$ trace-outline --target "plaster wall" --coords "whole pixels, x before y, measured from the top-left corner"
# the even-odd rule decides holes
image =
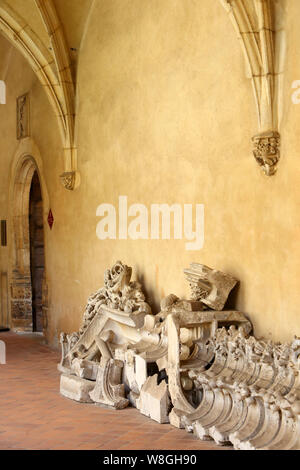
[[[0,107],[1,158],[0,165],[1,190],[0,203],[1,218],[6,216],[9,166],[17,145],[15,134],[15,97],[30,89],[32,97],[32,135],[40,150],[54,223],[52,231],[46,230],[46,264],[49,293],[48,338],[54,345],[61,330],[68,332],[78,330],[86,300],[90,293],[102,286],[104,270],[118,259],[131,266],[143,284],[154,311],[158,311],[160,298],[172,292],[179,296],[189,297],[189,289],[182,271],[194,260],[233,274],[240,280],[240,285],[231,301],[234,306],[248,314],[254,325],[256,335],[283,341],[300,334],[299,243],[300,166],[298,157],[300,122],[300,106],[292,103],[292,82],[300,78],[299,30],[300,6],[298,0],[290,0],[285,10],[286,44],[286,61],[283,82],[283,102],[280,129],[282,139],[281,158],[276,176],[268,177],[261,172],[252,155],[251,140],[257,129],[257,116],[250,82],[246,75],[243,54],[234,30],[219,2],[209,0],[95,0],[79,53],[77,73],[77,147],[81,185],[73,192],[66,191],[60,184],[58,176],[63,170],[61,143],[55,118],[42,88],[21,58],[13,60],[7,80],[9,87],[9,104]],[[205,204],[205,240],[201,251],[186,251],[184,240],[97,240],[97,205],[111,202],[117,209],[119,195],[128,195],[128,204],[143,203],[149,210],[152,203]],[[5,249],[1,249],[1,269],[9,264]]]

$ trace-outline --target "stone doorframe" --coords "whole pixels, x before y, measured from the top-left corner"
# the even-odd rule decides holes
[[[35,170],[38,174],[41,188],[43,203],[43,212],[44,228],[49,208],[49,198],[43,175],[43,166],[41,157],[37,146],[31,138],[26,138],[21,141],[15,154],[11,168],[10,178],[8,234],[10,259],[9,273],[10,295],[10,327],[15,331],[32,331],[32,293],[30,263],[29,211],[29,204],[31,183]],[[44,271],[42,300],[43,308],[43,330],[45,335],[47,330],[48,318],[48,285],[46,275],[46,258]],[[44,244],[46,250],[46,237],[44,232],[45,239]]]

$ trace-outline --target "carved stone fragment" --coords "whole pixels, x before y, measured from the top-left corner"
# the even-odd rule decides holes
[[[222,310],[227,300],[229,293],[238,282],[236,279],[229,275],[197,263],[191,263],[190,268],[183,270],[191,287],[192,293],[192,300],[201,301],[202,303],[215,310]]]
[[[90,397],[94,403],[100,403],[111,406],[117,409],[121,409],[128,406],[129,402],[125,397],[125,393],[124,386],[121,382],[121,376],[123,365],[122,361],[112,359],[103,357],[99,363],[96,384],[94,388],[90,393]]]
[[[140,396],[137,402],[137,407],[140,411],[144,415],[148,416],[159,423],[169,423],[170,400],[168,391],[168,387],[165,381],[163,381],[158,385],[157,381],[158,377],[156,373],[155,375],[149,377],[143,386],[141,390]]]
[[[80,378],[76,376],[67,374],[62,374],[60,381],[60,393],[66,397],[72,399],[76,401],[87,403],[91,403],[92,401],[89,395],[89,393],[95,386],[94,382]]]
[[[76,173],[75,171],[70,171],[68,172],[64,172],[64,173],[60,175],[60,178],[61,182],[65,189],[72,191],[75,187]]]
[[[259,165],[266,175],[270,176],[275,174],[277,169],[277,164],[280,158],[280,134],[276,131],[269,131],[256,135],[252,138],[253,144],[253,153],[256,160]]]

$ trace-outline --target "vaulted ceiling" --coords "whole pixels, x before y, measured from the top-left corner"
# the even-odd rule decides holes
[[[67,43],[69,47],[70,55],[72,60],[72,64],[76,65],[78,53],[83,35],[86,22],[93,0],[50,0],[43,0],[39,3],[43,4],[52,3],[56,11],[58,17],[62,25]],[[0,0],[0,8],[7,10],[10,8],[13,13],[24,20],[24,21],[46,48],[51,49],[51,39],[44,22],[36,0]]]
[[[101,0],[0,0],[0,31],[23,55],[33,69],[48,95],[58,120],[65,157],[65,172],[76,172],[72,162],[76,161],[75,122],[76,72],[80,48],[90,12],[94,3]],[[257,110],[260,133],[254,143],[255,149],[261,138],[265,139],[265,132],[273,131],[278,137],[278,109],[280,86],[281,63],[276,63],[276,57],[283,57],[284,39],[281,25],[276,20],[284,15],[277,15],[276,11],[281,5],[274,0],[217,0],[222,4],[233,24],[236,31],[245,55],[249,78],[251,78]],[[0,78],[9,60],[10,49],[0,44]],[[267,167],[267,174],[272,174],[276,171]]]

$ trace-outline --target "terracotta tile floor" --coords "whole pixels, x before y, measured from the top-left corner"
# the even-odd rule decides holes
[[[225,449],[210,442],[202,442],[190,434],[166,424],[161,425],[142,415],[134,407],[119,411],[93,405],[78,403],[63,397],[59,393],[59,374],[56,368],[59,358],[59,353],[44,345],[41,337],[14,334],[10,333],[0,333],[0,339],[6,341],[7,353],[7,365],[0,365],[0,449],[28,449],[32,450],[45,449],[89,449],[124,450],[128,449],[205,450]]]

